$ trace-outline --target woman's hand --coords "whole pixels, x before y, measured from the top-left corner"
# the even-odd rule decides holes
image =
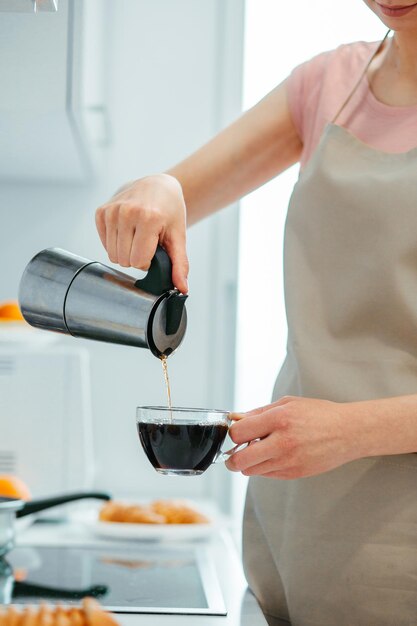
[[[347,412],[350,405],[323,400],[286,396],[275,403],[244,414],[237,414],[229,434],[236,444],[252,443],[244,449],[233,454],[226,463],[229,470],[242,472],[246,476],[256,475],[282,479],[291,479],[316,475],[334,468],[364,455],[360,445],[360,424]]]
[[[183,294],[188,292],[187,276],[189,267],[186,251],[186,208],[180,183],[172,176],[164,174],[145,177],[133,182],[119,192],[107,203],[97,209],[96,216],[96,223],[99,235],[111,261],[125,267],[131,266],[143,270],[147,270],[155,253],[158,243],[164,247],[172,261],[172,279],[174,284]]]

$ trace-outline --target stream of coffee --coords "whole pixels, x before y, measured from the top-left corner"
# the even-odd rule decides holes
[[[164,354],[162,357],[161,355],[161,360],[163,371],[165,382],[167,393],[168,405],[170,412],[171,422],[173,417],[172,414],[172,403],[171,394],[170,383],[168,373],[167,358]]]

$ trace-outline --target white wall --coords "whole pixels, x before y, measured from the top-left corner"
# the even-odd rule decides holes
[[[106,32],[103,39],[104,103],[108,108],[112,139],[105,156],[106,166],[97,180],[85,186],[6,184],[0,185],[0,300],[16,297],[19,278],[25,265],[34,253],[48,246],[60,246],[87,257],[107,262],[95,231],[94,210],[122,183],[129,179],[164,169],[197,147],[239,112],[241,101],[241,53],[243,13],[242,0],[152,0],[103,0]],[[136,404],[165,404],[165,392],[160,362],[147,351],[83,341],[90,351],[92,365],[94,426],[97,460],[96,484],[120,494],[214,496],[224,503],[228,500],[229,476],[224,468],[213,468],[201,479],[168,479],[156,475],[139,449],[134,420]],[[191,264],[188,332],[182,347],[169,361],[173,400],[176,405],[228,408],[233,404],[234,326],[234,296],[236,289],[237,225],[235,208],[194,228],[189,235],[189,252]]]

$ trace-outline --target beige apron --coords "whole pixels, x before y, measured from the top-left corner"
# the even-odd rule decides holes
[[[275,387],[274,398],[289,394],[344,402],[417,393],[417,148],[402,154],[387,154],[367,145],[334,123],[327,125],[316,151],[297,182],[290,202],[285,235],[285,288],[288,325],[288,353]],[[417,453],[361,459],[315,477],[286,481],[257,477],[250,479],[244,519],[244,561],[247,578],[271,625],[290,623],[294,626],[417,626]]]

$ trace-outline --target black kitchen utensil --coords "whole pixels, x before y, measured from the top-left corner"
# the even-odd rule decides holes
[[[0,557],[4,555],[14,547],[15,533],[15,517],[19,518],[42,511],[46,509],[83,499],[92,499],[109,500],[111,496],[107,493],[92,491],[90,492],[79,492],[44,498],[35,499],[27,502],[14,498],[4,498],[0,497]]]

